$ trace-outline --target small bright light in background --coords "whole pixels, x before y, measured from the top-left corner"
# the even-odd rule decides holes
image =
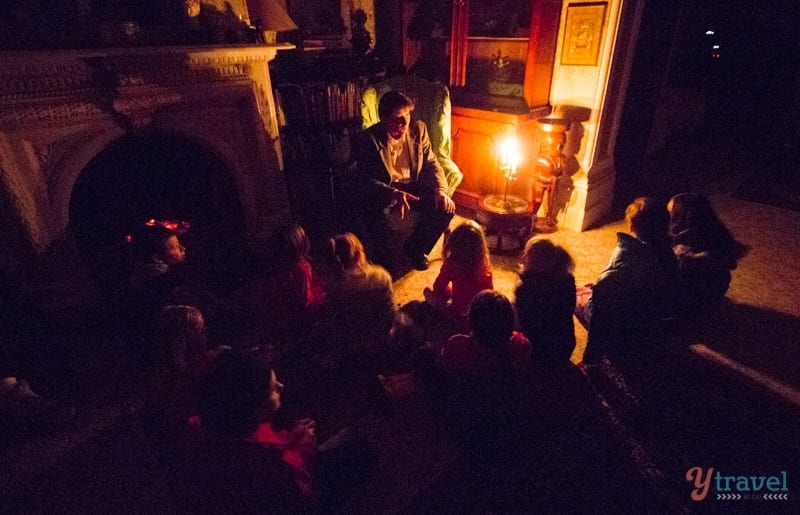
[[[708,30],[704,33],[707,35],[715,35],[715,31],[711,30]]]
[[[716,44],[712,46],[712,49],[716,50],[720,49],[720,45]]]
[[[507,137],[498,143],[498,148],[500,155],[500,163],[503,168],[507,168],[512,170],[512,174],[521,159],[519,152],[519,143],[517,139],[513,137]]]

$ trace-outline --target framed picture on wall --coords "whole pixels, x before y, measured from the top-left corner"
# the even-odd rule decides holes
[[[580,3],[568,4],[561,60],[562,65],[597,66],[601,43],[607,2],[595,2],[593,3]]]

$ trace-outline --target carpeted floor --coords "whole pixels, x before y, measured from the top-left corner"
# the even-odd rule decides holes
[[[563,440],[528,442],[522,436],[511,449],[512,455],[475,462],[468,456],[458,455],[403,509],[404,513],[517,511],[522,508],[536,512],[591,512],[688,513],[695,507],[687,502],[682,474],[698,460],[721,467],[793,468],[798,451],[785,427],[785,417],[800,410],[800,306],[796,301],[800,285],[800,251],[792,245],[800,239],[800,213],[770,205],[742,200],[722,192],[711,199],[721,219],[751,250],[734,272],[727,300],[706,324],[688,333],[692,343],[722,358],[658,364],[650,375],[651,389],[642,405],[625,408],[631,400],[604,398],[600,391],[586,392],[581,400],[564,398],[566,383],[554,387],[554,405],[566,410],[559,415],[548,412],[540,421],[545,423],[541,438],[550,439],[557,433]],[[569,250],[576,262],[575,276],[578,284],[592,281],[604,269],[618,232],[626,229],[620,220],[580,234],[562,230],[547,236]],[[432,284],[441,262],[433,261],[430,271],[409,273],[394,283],[397,303],[421,298],[421,289]],[[513,298],[519,254],[492,255],[496,288]],[[572,361],[579,361],[586,341],[586,331],[576,322],[577,348]],[[656,379],[661,373],[673,374],[680,369],[685,378]],[[627,410],[651,412],[638,423]],[[761,440],[771,441],[770,449],[765,449]],[[539,393],[546,400],[548,390]]]
[[[689,484],[682,479],[688,467],[700,464],[745,474],[787,471],[795,479],[800,458],[791,423],[800,404],[791,404],[800,389],[800,252],[800,211],[782,208],[769,193],[746,201],[738,188],[749,175],[746,163],[731,150],[716,166],[704,158],[725,147],[713,141],[696,150],[667,157],[650,167],[643,181],[661,198],[688,188],[708,192],[721,218],[750,251],[734,272],[727,302],[707,324],[693,333],[694,341],[727,358],[726,365],[704,360],[672,364],[672,370],[685,369],[689,391],[651,391],[623,425],[617,422],[629,412],[608,410],[592,391],[577,390],[577,398],[564,398],[556,380],[542,410],[552,410],[548,422],[489,462],[478,462],[460,453],[432,419],[426,403],[390,403],[362,413],[360,424],[379,451],[380,464],[348,505],[350,513],[515,512],[534,509],[541,513],[571,512],[616,513],[686,513],[695,505],[688,501]],[[64,432],[1,447],[0,480],[5,494],[0,512],[106,512],[176,512],[136,423],[136,397],[100,406],[83,406],[74,422]],[[580,234],[562,230],[546,236],[565,247],[576,261],[575,277],[578,285],[593,281],[605,266],[623,222],[617,220]],[[394,282],[396,304],[422,299],[422,288],[432,285],[441,264],[441,240],[431,255],[431,268],[425,272],[409,271]],[[513,298],[519,262],[519,253],[492,254],[495,288]],[[780,398],[752,377],[765,378],[785,388],[786,397]],[[577,348],[572,360],[580,360],[587,332],[576,323]],[[653,367],[654,377],[668,367]],[[792,196],[798,189],[786,188],[785,193]],[[707,508],[725,508],[720,502]]]
[[[792,245],[800,240],[800,213],[764,204],[741,200],[729,194],[719,194],[711,197],[718,214],[738,239],[750,246],[750,251],[734,272],[727,303],[700,337],[719,351],[731,353],[746,364],[796,386],[800,390],[800,306],[797,302],[797,294],[800,290],[800,251]],[[576,262],[576,285],[592,282],[605,267],[616,241],[616,233],[625,230],[624,222],[620,220],[595,229],[579,233],[562,230],[541,237],[548,237],[568,250]],[[441,239],[431,254],[431,268],[424,272],[410,271],[394,283],[396,304],[401,305],[411,300],[422,300],[422,289],[432,285],[441,265]],[[513,299],[521,253],[492,254],[495,288]],[[579,360],[586,342],[586,331],[575,321],[578,346],[572,360]],[[453,227],[464,219],[457,219],[452,222]]]
[[[762,176],[757,175],[747,180],[734,191],[733,196],[738,199],[772,206],[783,209],[791,210],[800,213],[800,170],[797,166],[798,158],[786,159],[786,169],[781,170],[781,174],[776,177]]]

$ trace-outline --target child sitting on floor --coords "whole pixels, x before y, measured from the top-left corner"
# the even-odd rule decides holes
[[[297,224],[290,224],[279,228],[272,234],[267,244],[267,253],[270,279],[280,297],[280,301],[288,310],[304,309],[319,303],[322,292],[318,283],[315,279],[310,261],[311,244],[303,227]]]
[[[129,281],[135,289],[154,278],[161,277],[174,271],[186,261],[186,249],[181,243],[178,236],[186,232],[189,228],[188,223],[150,219],[127,237],[132,253],[131,271]]]
[[[523,270],[520,274],[520,281],[515,290],[515,302],[521,330],[532,342],[534,347],[533,364],[545,366],[559,366],[568,364],[576,343],[573,318],[576,302],[575,280],[573,275],[574,263],[570,255],[561,247],[546,239],[531,238],[526,244],[523,259]]]
[[[667,207],[670,214],[670,234],[679,269],[678,309],[682,316],[693,317],[710,312],[724,297],[731,282],[731,271],[737,268],[738,262],[747,252],[747,247],[735,239],[725,225],[720,221],[708,199],[704,196],[692,193],[683,193],[673,197],[669,202]]]
[[[185,233],[190,226],[186,223],[151,219],[140,226],[127,237],[128,248],[130,255],[127,298],[124,313],[126,326],[121,327],[124,336],[137,342],[141,349],[146,349],[148,345],[149,330],[153,325],[161,308],[168,305],[189,305],[200,306],[202,303],[187,279],[184,269],[186,250],[179,239],[179,235]],[[152,362],[150,354],[144,364],[149,366]]]
[[[484,233],[480,226],[472,220],[461,224],[454,229],[445,242],[443,252],[443,264],[432,288],[425,288],[423,293],[426,301],[447,315],[457,326],[463,325],[472,300],[479,291],[493,288],[493,276],[489,253]]]
[[[311,507],[313,497],[311,461],[316,445],[314,423],[307,419],[300,420],[290,431],[278,431],[269,423],[280,407],[283,388],[270,365],[261,359],[235,351],[224,351],[218,357],[201,383],[199,399],[199,416],[190,418],[189,425],[191,430],[174,463],[179,467],[172,475],[179,484],[179,490],[188,493],[183,500],[187,513],[197,509],[203,512],[226,511],[265,513],[306,511]]]
[[[202,377],[207,373],[222,348],[214,349],[209,348],[204,317],[198,308],[182,305],[168,305],[160,311],[155,322],[151,339],[154,367],[149,386],[150,399],[143,413],[144,426],[156,450],[164,457],[183,433],[186,420],[198,412],[198,386]]]
[[[371,465],[371,453],[356,432],[346,428],[318,446],[315,421],[307,418],[298,419],[285,430],[272,423],[282,404],[283,386],[268,359],[234,351],[225,351],[220,354],[202,383],[200,390],[200,415],[190,420],[191,431],[184,457],[190,476],[181,478],[196,496],[190,500],[204,513],[230,512],[243,513],[261,513],[338,512],[335,508],[344,500]]]
[[[469,438],[477,437],[477,441],[486,441],[480,435],[497,435],[514,423],[517,413],[518,402],[522,399],[524,386],[523,377],[531,356],[531,343],[521,333],[514,331],[515,316],[512,304],[506,296],[494,290],[484,290],[474,297],[469,312],[469,321],[471,330],[469,334],[457,334],[449,338],[439,350],[436,364],[440,374],[440,383],[433,385],[437,392],[433,398],[441,404],[442,412],[454,430]]]
[[[609,264],[594,284],[579,288],[575,314],[583,325],[588,327],[588,340],[583,360],[588,364],[597,363],[603,356],[628,358],[642,354],[664,329],[666,320],[673,315],[675,284],[677,276],[677,262],[668,237],[669,214],[665,205],[648,197],[641,197],[634,200],[626,209],[626,219],[630,233],[617,233],[617,245],[612,254]]]
[[[329,247],[330,251],[331,271],[327,286],[328,296],[326,304],[326,313],[332,329],[331,333],[341,340],[337,343],[339,350],[346,356],[374,356],[384,349],[386,341],[395,319],[395,310],[392,281],[388,272],[382,267],[369,262],[362,243],[353,233],[342,233],[331,238]]]
[[[302,226],[295,224],[288,224],[280,227],[272,233],[266,245],[264,258],[265,268],[258,279],[249,286],[243,304],[247,306],[246,312],[241,314],[243,319],[252,318],[252,313],[258,313],[256,328],[249,328],[252,333],[249,337],[259,340],[268,337],[274,340],[280,340],[282,346],[303,334],[310,318],[310,312],[319,305],[324,297],[323,291],[316,280],[309,260],[310,242]]]
[[[156,390],[163,393],[178,392],[184,389],[188,383],[194,383],[205,373],[219,351],[209,347],[204,317],[200,310],[192,306],[178,305],[170,305],[163,307],[158,316],[154,327],[153,340],[156,363],[154,382]]]
[[[466,373],[485,376],[500,372],[523,369],[527,366],[531,356],[531,342],[522,334],[514,330],[515,316],[512,304],[506,296],[499,292],[491,290],[484,290],[476,295],[471,304],[469,314],[470,334],[454,334],[440,348],[437,359],[437,365],[445,375],[453,373]]]

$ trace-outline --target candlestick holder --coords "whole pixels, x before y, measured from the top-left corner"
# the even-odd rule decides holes
[[[495,194],[485,196],[482,200],[487,207],[498,213],[512,213],[517,214],[525,212],[529,209],[530,205],[526,200],[514,195],[509,195],[508,190],[510,182],[516,179],[517,167],[520,161],[520,157],[517,140],[513,138],[508,138],[499,145],[500,160],[499,161],[499,170],[503,176],[503,195]]]
[[[569,127],[570,121],[565,119],[545,117],[536,120],[543,135],[536,163],[536,172],[534,180],[532,213],[533,211],[533,230],[538,233],[545,233],[554,232],[557,228],[557,222],[551,217],[552,205],[554,200],[557,181],[563,170],[563,159],[562,150],[566,142],[566,132]],[[543,216],[538,216],[539,209],[544,203]]]
[[[490,248],[493,252],[516,251],[522,248],[530,232],[531,222],[531,204],[526,200],[509,193],[509,184],[516,179],[517,167],[521,160],[517,140],[510,138],[503,141],[499,147],[500,158],[498,168],[503,176],[503,193],[491,194],[481,197],[478,202],[478,208],[476,212],[476,220],[483,226],[487,236],[491,235],[496,236],[496,245]],[[506,248],[503,244],[505,236],[512,236],[517,245]]]

